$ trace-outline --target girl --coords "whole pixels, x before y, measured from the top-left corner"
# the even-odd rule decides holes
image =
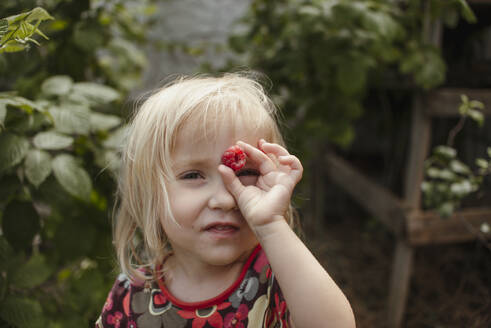
[[[348,301],[332,279],[292,230],[293,218],[290,200],[294,188],[303,175],[300,160],[287,152],[277,125],[275,108],[257,81],[243,75],[227,74],[218,78],[206,77],[180,79],[160,90],[147,99],[133,118],[124,152],[119,194],[120,206],[116,217],[114,241],[122,271],[111,290],[97,323],[97,327],[163,327],[167,328],[198,327],[354,327],[354,317]],[[232,152],[246,153],[246,166],[235,171],[221,163],[223,152],[233,146]]]

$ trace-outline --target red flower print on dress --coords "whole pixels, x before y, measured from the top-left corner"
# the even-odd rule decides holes
[[[221,315],[217,310],[222,310],[230,306],[231,303],[225,302],[217,306],[217,304],[211,308],[202,310],[198,309],[194,311],[182,310],[178,311],[178,313],[182,318],[189,319],[193,319],[192,324],[192,328],[200,328],[204,327],[206,323],[215,328],[223,328],[223,319]],[[208,311],[206,310],[210,310],[205,315],[199,313],[201,312]]]
[[[152,290],[150,306],[149,308],[152,315],[160,315],[166,312],[172,305],[168,300],[162,293],[160,289],[155,289],[153,290]]]
[[[237,313],[229,313],[225,316],[224,321],[224,328],[245,328],[244,323],[241,322],[246,319],[248,315],[249,310],[247,306],[245,304],[241,304],[238,308],[236,312]]]
[[[268,265],[268,260],[264,252],[261,252],[257,258],[253,266],[254,270],[259,273],[261,273],[262,270],[265,265]]]
[[[112,296],[112,292],[110,292],[107,298],[103,308],[103,311],[108,311],[112,309],[113,303]]]
[[[279,297],[277,293],[275,293],[275,305],[273,311],[273,315],[275,318],[277,322],[281,322],[283,328],[284,327],[288,327],[286,320],[286,314],[287,308],[286,303],[283,299],[280,303]]]
[[[127,293],[123,299],[123,309],[126,316],[129,316],[130,312],[130,293]]]
[[[117,311],[114,315],[109,314],[107,317],[107,318],[106,322],[111,325],[114,325],[115,328],[119,328],[120,326],[121,319],[123,318],[123,314],[121,312]]]

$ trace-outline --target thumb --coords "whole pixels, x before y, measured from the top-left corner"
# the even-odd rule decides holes
[[[241,182],[239,178],[237,177],[232,169],[222,164],[218,165],[218,170],[221,175],[222,179],[224,182],[225,186],[233,196],[238,200],[239,196],[245,188],[245,187]]]

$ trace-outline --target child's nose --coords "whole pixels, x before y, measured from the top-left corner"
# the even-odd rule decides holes
[[[222,180],[220,179],[216,183],[208,204],[211,209],[220,209],[225,211],[229,211],[233,209],[237,206],[235,199],[232,195],[226,188]]]

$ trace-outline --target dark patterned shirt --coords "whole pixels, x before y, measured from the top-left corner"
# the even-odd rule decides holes
[[[234,327],[238,328],[289,327],[289,313],[279,286],[272,272],[268,260],[259,244],[254,250],[244,266],[238,279],[226,290],[216,297],[202,302],[188,303],[180,301],[169,292],[161,280],[149,285],[132,282],[123,273],[118,277],[109,294],[101,315],[95,324],[97,328],[107,327],[150,328],[162,327],[167,328],[229,328]]]

